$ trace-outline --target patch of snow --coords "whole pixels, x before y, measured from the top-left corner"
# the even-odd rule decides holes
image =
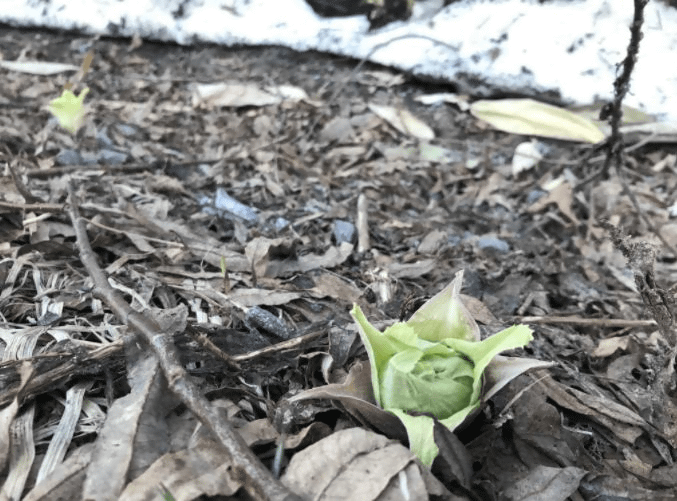
[[[564,100],[573,104],[588,104],[598,99],[610,99],[618,65],[625,56],[633,10],[632,2],[613,0],[551,0],[542,4],[535,0],[471,0],[456,2],[439,10],[425,8],[432,0],[416,5],[415,15],[408,22],[396,22],[369,33],[366,17],[321,18],[302,0],[45,0],[2,0],[1,22],[19,26],[38,26],[78,30],[86,33],[130,37],[136,34],[146,38],[175,41],[181,44],[208,42],[230,45],[283,45],[300,51],[317,50],[360,58],[369,55],[372,61],[424,76],[451,82],[465,82],[463,91],[480,95],[486,93],[483,86],[472,87],[472,78],[500,89],[518,92],[558,91]],[[677,46],[677,10],[659,2],[651,2],[645,9],[644,37],[626,103],[663,119],[677,120],[677,66],[670,60]]]

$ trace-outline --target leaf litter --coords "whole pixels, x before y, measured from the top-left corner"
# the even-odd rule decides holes
[[[0,36],[4,60],[28,63],[2,66],[0,134],[4,181],[0,186],[0,313],[0,443],[3,499],[146,499],[160,495],[177,500],[213,496],[282,499],[288,492],[314,499],[595,499],[671,499],[674,489],[675,407],[671,391],[656,391],[670,346],[642,302],[644,295],[669,311],[669,287],[677,281],[673,255],[659,246],[651,280],[638,282],[600,219],[628,234],[626,248],[656,239],[616,178],[581,183],[601,162],[589,145],[539,138],[538,161],[515,166],[515,156],[531,157],[523,136],[493,130],[470,114],[473,99],[375,66],[366,68],[330,100],[355,64],[322,54],[299,54],[276,48],[181,47],[137,41],[132,44],[61,34],[5,30]],[[355,302],[380,330],[440,291],[459,270],[466,270],[462,300],[478,323],[482,339],[517,322],[532,325],[535,341],[510,355],[556,363],[551,368],[520,375],[486,401],[482,411],[455,434],[436,425],[434,439],[441,451],[429,471],[410,453],[400,421],[374,404],[365,352],[349,313]],[[633,193],[665,241],[674,246],[675,164],[671,147],[644,143],[627,154]],[[90,88],[79,133],[71,136],[50,119],[46,106],[60,94],[93,45],[96,53],[82,82]],[[95,258],[115,296],[104,293],[85,261],[68,213],[75,202],[67,194],[72,184]],[[207,397],[208,413],[185,396],[194,390]],[[177,347],[176,368],[162,355],[165,345]],[[114,296],[127,305],[117,312],[110,304]],[[144,324],[158,337],[141,338]],[[281,483],[267,474],[282,470]]]

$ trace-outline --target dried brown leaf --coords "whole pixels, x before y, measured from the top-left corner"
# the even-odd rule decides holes
[[[536,467],[530,471],[526,477],[520,480],[504,491],[506,498],[511,501],[565,501],[577,490],[581,480],[587,473],[585,470],[574,467],[556,468],[542,465]]]
[[[538,212],[548,205],[552,203],[556,204],[559,210],[576,225],[580,223],[579,222],[572,209],[573,199],[573,188],[568,182],[562,181],[545,196],[544,196],[531,205],[527,210],[532,213]]]
[[[626,350],[631,340],[631,336],[618,336],[600,340],[600,341],[591,356],[598,357],[607,357],[612,355],[619,350]]]
[[[386,121],[401,133],[423,140],[431,140],[435,138],[435,133],[429,126],[419,119],[406,109],[397,108],[389,106],[385,106],[369,103],[369,109],[378,116]]]
[[[117,500],[122,501],[140,501],[160,498],[160,488],[164,487],[175,501],[191,501],[203,495],[208,496],[232,496],[241,487],[240,483],[232,479],[230,473],[231,467],[221,446],[210,438],[204,437],[187,449],[172,453],[165,454],[152,464],[144,473],[128,484]]]
[[[353,428],[346,430],[341,430],[295,454],[283,478],[283,483],[295,492],[313,500],[326,501],[338,499],[381,500],[427,499],[428,496],[423,478],[412,454],[404,446],[381,435],[359,428]]]

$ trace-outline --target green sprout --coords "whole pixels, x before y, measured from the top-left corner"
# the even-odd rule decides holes
[[[75,134],[82,125],[84,121],[85,111],[83,104],[84,99],[90,88],[85,88],[80,93],[78,97],[69,89],[64,89],[62,95],[58,98],[51,101],[48,107],[49,111],[56,117],[61,126],[72,134]]]
[[[476,324],[461,302],[459,295],[460,281],[455,281],[427,302],[406,322],[399,322],[381,332],[370,324],[359,307],[355,305],[351,313],[358,325],[359,332],[369,357],[373,390],[376,401],[383,409],[397,416],[406,428],[411,450],[426,466],[431,466],[439,451],[434,441],[434,419],[452,431],[481,406],[483,399],[483,378],[485,370],[495,356],[503,351],[524,346],[532,340],[531,329],[524,325],[515,325],[480,342]]]
[[[165,501],[175,501],[175,499],[169,490],[164,484],[165,483],[160,483],[158,488],[159,488],[162,498]]]

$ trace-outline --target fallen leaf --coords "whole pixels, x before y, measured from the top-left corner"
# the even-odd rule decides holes
[[[192,103],[194,108],[238,107],[251,106],[263,106],[281,103],[283,101],[296,101],[307,99],[307,95],[303,89],[289,85],[261,87],[254,83],[225,83],[197,84],[193,89]]]
[[[468,96],[451,93],[436,93],[434,94],[429,94],[415,97],[414,100],[423,104],[432,105],[442,103],[454,104],[462,111],[467,111],[471,108],[468,102]]]
[[[614,354],[619,350],[626,350],[630,342],[630,336],[618,336],[601,340],[591,355],[594,357],[607,357]]]
[[[512,161],[512,172],[513,176],[516,176],[522,172],[530,169],[536,166],[543,157],[543,156],[540,150],[539,143],[535,141],[527,141],[519,144],[515,149]]]
[[[15,397],[10,404],[0,411],[0,472],[4,469],[9,453],[10,447],[11,426],[20,407],[18,391]],[[31,362],[26,361],[21,363],[18,370],[21,380],[19,391],[24,388],[31,376],[33,369]]]
[[[372,112],[387,122],[400,132],[404,134],[424,140],[431,140],[435,138],[435,134],[433,130],[423,122],[408,111],[404,109],[400,109],[388,106],[383,106],[370,103],[368,106]]]
[[[80,67],[74,65],[56,62],[38,61],[0,61],[0,67],[13,71],[30,74],[47,76],[70,71],[78,71]]]
[[[533,469],[523,478],[507,488],[504,492],[507,500],[514,501],[565,501],[577,490],[581,480],[588,472],[580,468],[572,467],[559,468],[540,465]]]
[[[428,499],[428,493],[420,469],[411,453],[401,444],[376,433],[359,428],[352,428],[336,432],[294,455],[282,480],[291,490],[307,499],[322,501],[341,499],[353,499],[362,501],[383,500]]]
[[[580,142],[597,143],[605,139],[605,134],[591,121],[565,109],[530,99],[504,99],[502,100],[480,100],[473,103],[470,108],[471,113],[476,117],[490,124],[497,129],[514,134],[533,135]]]
[[[573,196],[573,188],[569,183],[564,181],[565,182],[556,183],[554,188],[551,189],[547,195],[539,199],[529,207],[527,208],[527,212],[534,213],[541,210],[551,203],[555,203],[560,211],[575,224],[579,224],[579,222],[572,210]]]

